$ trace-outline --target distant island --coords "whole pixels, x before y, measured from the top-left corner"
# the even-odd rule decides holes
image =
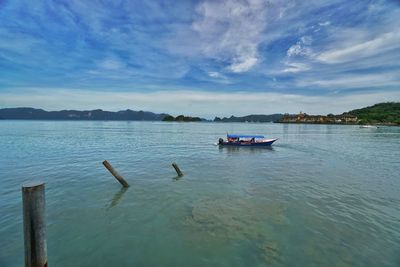
[[[400,102],[388,102],[386,103],[381,103],[371,106],[359,109],[349,111],[339,115],[330,114],[326,115],[311,115],[301,112],[295,115],[286,114],[280,119],[275,122],[282,123],[300,123],[323,124],[370,124],[393,125],[400,125]]]
[[[173,122],[197,122],[204,121],[206,120],[199,118],[201,117],[192,117],[188,116],[180,115],[175,118],[173,116],[169,115],[165,117],[164,117],[162,121]]]
[[[108,111],[104,111],[100,109],[84,111],[71,110],[51,111],[46,111],[42,109],[28,108],[5,108],[0,110],[0,119],[27,120],[111,120],[154,121],[160,121],[164,119],[169,114],[159,114],[151,112],[145,111],[134,111],[129,109],[121,111],[114,112]]]
[[[216,117],[214,118],[214,122],[257,122],[261,123],[266,122],[275,122],[280,120],[284,115],[282,114],[272,114],[270,115],[249,115],[241,117],[238,117],[232,116],[228,118],[225,117],[221,119],[222,118]]]

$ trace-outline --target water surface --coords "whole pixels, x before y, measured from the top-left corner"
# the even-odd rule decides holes
[[[23,266],[23,241],[21,199],[21,186],[24,182],[40,180],[46,182],[46,198],[49,266],[327,266],[400,266],[400,128],[361,129],[357,126],[215,123],[112,122],[42,121],[0,121],[0,266]],[[212,144],[227,133],[262,134],[269,138],[280,138],[271,149],[233,148],[219,148]],[[101,163],[106,158],[132,186],[124,191]],[[171,165],[175,160],[186,176],[178,180]]]

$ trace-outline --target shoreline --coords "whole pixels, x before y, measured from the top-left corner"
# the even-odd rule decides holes
[[[363,126],[367,125],[376,126],[400,126],[400,124],[390,123],[370,123],[366,124],[354,123],[338,123],[316,122],[275,122],[273,123],[288,124],[303,124],[322,125],[346,125]]]

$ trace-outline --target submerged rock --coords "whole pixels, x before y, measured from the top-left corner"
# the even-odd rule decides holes
[[[251,245],[253,251],[261,262],[265,262],[269,266],[276,266],[282,263],[282,258],[279,243],[273,240],[276,235],[274,228],[277,226],[281,226],[285,223],[284,208],[280,203],[256,200],[251,198],[227,197],[219,198],[205,198],[195,202],[189,210],[189,214],[184,220],[183,224],[187,231],[186,237],[196,244],[199,240],[209,243],[221,243],[230,244],[229,241],[243,242]]]
[[[282,225],[284,222],[284,210],[283,206],[277,203],[268,203],[256,202],[250,199],[227,197],[222,198],[217,198],[213,199],[209,198],[201,199],[192,206],[191,214],[184,219],[184,225],[191,228],[191,231],[200,231],[227,238],[241,238],[239,237],[255,238],[261,236],[269,235],[274,225]]]

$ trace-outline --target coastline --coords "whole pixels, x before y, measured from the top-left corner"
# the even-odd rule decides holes
[[[322,125],[348,125],[361,126],[365,125],[380,126],[400,126],[400,124],[392,123],[370,123],[366,124],[356,123],[338,123],[320,122],[282,122],[278,121],[273,123],[288,124],[303,124]]]

